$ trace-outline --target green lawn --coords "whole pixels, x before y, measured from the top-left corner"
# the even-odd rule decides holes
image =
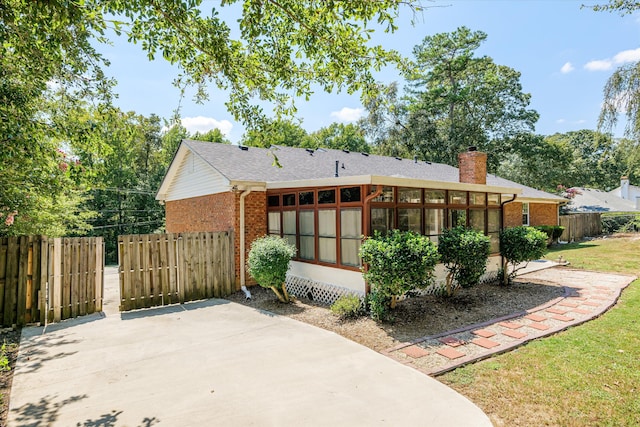
[[[488,414],[496,426],[640,426],[640,280],[635,280],[623,293],[617,304],[600,318],[550,337],[532,342],[512,352],[456,370],[438,379],[470,398]],[[551,251],[546,258],[555,260],[561,255],[575,268],[640,275],[640,234],[621,238],[598,239],[577,244],[564,245]]]

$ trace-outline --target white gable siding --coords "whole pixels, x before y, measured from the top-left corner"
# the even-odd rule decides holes
[[[171,185],[168,190],[166,200],[168,201],[177,200],[224,192],[229,190],[229,182],[227,179],[197,156],[190,152],[188,152],[179,166],[177,173]]]

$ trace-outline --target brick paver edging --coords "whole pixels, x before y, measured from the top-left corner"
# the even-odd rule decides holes
[[[615,305],[621,294],[622,290],[635,280],[635,276],[594,272],[579,270],[550,268],[554,272],[535,272],[528,275],[532,278],[545,280],[561,284],[571,281],[580,281],[579,285],[568,286],[563,285],[563,295],[534,308],[487,321],[466,326],[439,334],[421,337],[380,352],[399,362],[432,376],[437,376],[455,369],[463,365],[485,359],[512,350],[533,340],[555,334],[598,317]],[[509,337],[513,341],[496,344],[490,348],[484,347],[485,341],[469,341],[459,340],[455,335],[469,335],[475,331],[480,335],[487,328],[494,330],[497,338]],[[482,345],[481,350],[475,349],[469,356],[459,351],[465,345]],[[536,313],[544,314],[548,317],[541,316],[547,323],[537,322],[525,317]],[[462,342],[456,345],[456,351],[448,351],[453,348],[446,344],[447,340]],[[551,316],[551,313],[558,312],[562,308],[567,315]],[[436,345],[431,345],[426,348],[420,346],[437,340],[440,342]],[[515,329],[524,328],[528,333],[513,333]],[[592,311],[576,308],[581,305],[588,306]],[[530,323],[517,324],[516,319],[525,320]],[[610,286],[604,286],[600,284],[609,282]],[[593,300],[600,302],[594,306]],[[567,305],[571,298],[571,304]]]

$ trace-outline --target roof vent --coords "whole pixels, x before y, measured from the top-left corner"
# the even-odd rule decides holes
[[[370,156],[369,155],[368,153],[362,152],[361,154],[366,157]]]
[[[469,152],[472,152],[477,151],[477,147],[475,146],[469,146],[468,149]]]
[[[345,153],[349,154],[351,152],[349,150],[343,149],[342,151]]]
[[[247,146],[245,146],[239,145],[239,149],[243,151],[248,151],[249,147]]]
[[[418,163],[418,160],[417,155],[414,155],[414,159],[413,157],[414,161],[414,163]]]
[[[395,157],[396,160],[402,160],[402,158],[400,157]]]
[[[431,165],[433,163],[429,161],[425,161],[425,162],[427,165]]]
[[[335,175],[333,176],[338,177],[339,177],[339,163],[340,163],[337,159],[335,162]]]
[[[344,163],[342,163],[341,167],[342,169],[346,169]]]
[[[310,148],[306,148],[305,150],[311,155],[313,155],[314,151],[314,150]]]

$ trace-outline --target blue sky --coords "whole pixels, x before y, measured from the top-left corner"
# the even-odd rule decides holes
[[[398,22],[400,27],[396,33],[375,35],[374,42],[411,57],[412,49],[428,35],[454,31],[461,26],[487,33],[487,39],[478,51],[478,55],[488,55],[498,64],[508,66],[520,72],[523,91],[531,94],[531,107],[541,114],[535,132],[545,135],[582,129],[595,129],[602,100],[602,92],[607,79],[619,65],[640,60],[640,20],[638,15],[621,16],[615,13],[595,12],[580,5],[606,2],[563,0],[437,0],[421,2],[426,10],[415,17],[408,8],[402,9]],[[162,60],[149,62],[140,47],[119,39],[112,45],[99,48],[111,62],[108,73],[119,81],[115,91],[120,95],[116,103],[121,109],[146,115],[155,114],[168,119],[179,104],[184,126],[191,131],[205,131],[217,126],[234,142],[238,142],[244,132],[243,126],[234,120],[225,108],[226,95],[212,87],[209,101],[203,104],[195,104],[188,96],[180,101],[178,90],[171,84],[179,71]],[[355,121],[363,112],[358,95],[317,93],[308,102],[297,100],[298,114],[305,129],[311,132],[335,122]],[[377,75],[379,80],[386,83],[397,81],[402,86],[403,82],[394,70],[387,69]],[[204,8],[214,7],[218,1],[205,1]],[[615,131],[616,136],[622,136],[623,128],[620,124]]]

